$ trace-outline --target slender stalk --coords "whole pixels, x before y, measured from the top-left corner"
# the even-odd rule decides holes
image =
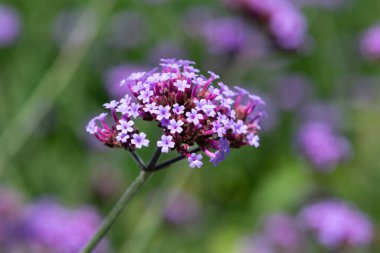
[[[147,171],[151,171],[154,170],[154,169],[161,154],[161,148],[157,148],[150,161],[146,169]]]
[[[101,225],[87,244],[81,251],[81,253],[91,253],[111,228],[123,210],[137,193],[153,172],[160,170],[180,160],[185,158],[185,156],[180,156],[157,165],[159,159],[161,154],[161,149],[157,148],[150,161],[147,166],[145,164],[139,155],[132,150],[130,153],[141,169],[141,171],[139,175],[121,197],[104,220]],[[200,148],[196,148],[190,152],[193,153],[200,151]]]
[[[140,189],[152,173],[148,170],[153,170],[156,166],[158,160],[161,154],[161,149],[158,148],[153,155],[147,167],[139,155],[133,151],[130,152],[132,156],[138,164],[141,169],[141,171],[139,175],[121,197],[106,217],[103,222],[94,235],[87,244],[82,250],[81,253],[91,253],[94,249],[104,237],[111,228],[123,210]]]
[[[159,164],[153,169],[152,170],[152,171],[156,171],[161,170],[169,166],[174,163],[183,159],[186,158],[185,156],[181,155],[179,156],[174,158]],[[200,151],[202,149],[198,148],[196,148],[194,149],[193,150],[189,152],[191,153],[195,153]]]
[[[156,166],[153,171],[156,171],[161,170],[172,164],[185,158],[185,156],[180,155],[180,156],[173,158],[167,161],[161,163]]]
[[[140,156],[134,151],[131,151],[129,152],[139,166],[141,170],[146,170],[146,167],[144,162]]]
[[[81,253],[91,253],[101,240],[107,233],[113,225],[123,210],[140,189],[150,176],[152,173],[142,170],[139,175],[125,192],[112,209],[94,235],[88,243],[82,250]]]

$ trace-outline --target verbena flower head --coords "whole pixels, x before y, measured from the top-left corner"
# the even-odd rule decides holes
[[[87,207],[71,210],[53,202],[43,201],[32,205],[26,210],[25,219],[25,231],[27,235],[28,247],[35,250],[30,252],[45,252],[68,253],[72,253],[79,252],[93,234],[101,222],[99,215],[91,208]],[[103,241],[96,249],[94,252],[100,253],[103,252],[109,252],[107,249],[107,242]]]
[[[361,246],[365,246],[371,243],[373,235],[373,228],[371,223],[364,214],[345,203],[334,200],[326,200],[308,206],[301,211],[300,216],[301,221],[304,227],[313,231],[322,245],[329,248],[336,248],[343,247],[347,245],[356,247]]]
[[[259,140],[258,133],[260,129],[259,123],[262,113],[257,110],[257,106],[264,103],[260,98],[239,87],[232,89],[218,80],[219,76],[209,71],[207,76],[203,76],[194,66],[193,62],[182,60],[167,59],[161,61],[161,70],[155,69],[149,72],[132,73],[129,77],[121,81],[121,85],[125,85],[129,91],[124,98],[104,104],[105,108],[109,110],[114,122],[112,125],[106,122],[107,114],[103,113],[95,117],[88,123],[86,130],[106,145],[113,148],[123,148],[129,150],[134,150],[150,145],[149,136],[139,130],[134,122],[137,118],[154,123],[164,132],[156,146],[161,148],[163,153],[173,149],[187,158],[191,167],[200,167],[203,163],[199,160],[203,157],[191,155],[190,148],[196,145],[208,156],[215,165],[227,157],[231,148],[239,148],[246,145],[259,147]]]

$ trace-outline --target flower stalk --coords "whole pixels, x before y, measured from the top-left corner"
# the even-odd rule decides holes
[[[105,236],[114,224],[117,219],[120,215],[124,208],[129,204],[132,199],[142,187],[151,175],[153,173],[143,170],[142,169],[138,176],[117,202],[110,212],[106,217],[101,225],[93,236],[87,244],[82,250],[81,253],[88,253],[92,252],[99,243]]]
[[[110,212],[106,217],[101,225],[87,244],[82,250],[81,253],[91,253],[106,235],[113,225],[124,209],[138,192],[151,175],[156,171],[161,170],[186,157],[181,155],[177,157],[161,163],[157,165],[157,163],[161,155],[161,149],[157,148],[150,161],[146,167],[141,157],[134,151],[130,151],[131,156],[132,156],[140,168],[140,173],[130,186],[120,198]],[[200,148],[196,148],[190,152],[195,153],[201,150]]]

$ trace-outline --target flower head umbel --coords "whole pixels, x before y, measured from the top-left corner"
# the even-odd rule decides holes
[[[164,153],[175,150],[188,159],[190,167],[201,167],[203,163],[201,162],[202,156],[192,153],[190,148],[196,145],[216,164],[223,160],[228,156],[230,148],[237,148],[247,145],[258,147],[259,141],[258,132],[260,128],[259,123],[262,113],[258,112],[257,105],[264,103],[258,96],[254,95],[243,89],[239,88],[235,91],[231,89],[226,85],[220,82],[213,84],[220,77],[212,72],[208,72],[208,77],[201,75],[199,70],[193,67],[193,62],[184,60],[164,59],[161,63],[161,71],[155,69],[149,72],[133,73],[120,84],[127,86],[128,93],[124,98],[104,104],[105,108],[109,110],[115,123],[111,125],[106,122],[106,114],[102,114],[92,119],[87,125],[86,130],[109,147],[117,147],[132,150],[149,146],[149,141],[145,133],[140,132],[136,126],[135,119],[139,118],[145,121],[156,122],[157,126],[162,128],[163,134],[157,145]]]

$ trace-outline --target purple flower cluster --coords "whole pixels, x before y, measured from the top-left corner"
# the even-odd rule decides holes
[[[121,81],[121,85],[126,85],[129,91],[122,99],[103,104],[105,108],[109,109],[115,123],[111,126],[106,123],[106,113],[101,114],[90,121],[86,127],[87,131],[109,147],[115,147],[133,150],[149,146],[149,141],[145,133],[139,131],[135,125],[135,119],[139,118],[146,121],[155,121],[163,130],[163,134],[157,145],[164,154],[175,149],[182,155],[188,158],[191,167],[201,167],[202,155],[191,154],[190,147],[197,144],[204,153],[211,158],[211,162],[215,165],[228,156],[230,148],[238,148],[245,145],[259,147],[259,139],[258,132],[260,128],[259,123],[262,113],[255,110],[258,105],[264,103],[260,98],[237,86],[234,91],[220,81],[216,87],[212,84],[220,77],[209,71],[209,77],[202,76],[199,70],[193,67],[193,62],[182,60],[167,59],[161,61],[162,71],[153,70],[149,72],[141,72],[133,73],[127,78]]]
[[[297,6],[288,0],[235,0],[233,4],[243,9],[251,14],[255,18],[263,22],[267,25],[269,31],[275,39],[277,45],[283,49],[290,50],[299,49],[304,44],[307,34],[307,22],[304,16]]]
[[[86,207],[73,210],[67,209],[56,203],[50,202],[41,202],[30,206],[26,211],[25,218],[25,226],[28,248],[33,252],[75,253],[80,251],[98,227],[101,221],[99,216],[93,209]],[[96,252],[106,252],[107,246],[105,241],[97,247]]]
[[[350,146],[348,142],[345,138],[341,136],[336,133],[331,125],[325,122],[307,122],[301,129],[298,136],[298,142],[301,149],[305,155],[317,169],[319,169],[327,171],[332,169],[341,161],[348,157],[350,153]]]
[[[380,58],[380,24],[378,24],[366,30],[362,36],[360,44],[360,51],[363,57],[364,57],[370,60],[379,60]]]
[[[18,13],[14,8],[4,5],[0,5],[0,47],[5,47],[10,45],[16,40],[20,33],[21,27],[21,21]]]
[[[345,203],[333,200],[328,200],[313,204],[303,209],[300,214],[300,218],[306,229],[309,229],[315,233],[320,243],[326,247],[331,248],[335,248],[342,247],[346,245],[355,247],[368,245],[372,241],[373,233],[373,229],[371,223],[366,216],[357,210]]]

